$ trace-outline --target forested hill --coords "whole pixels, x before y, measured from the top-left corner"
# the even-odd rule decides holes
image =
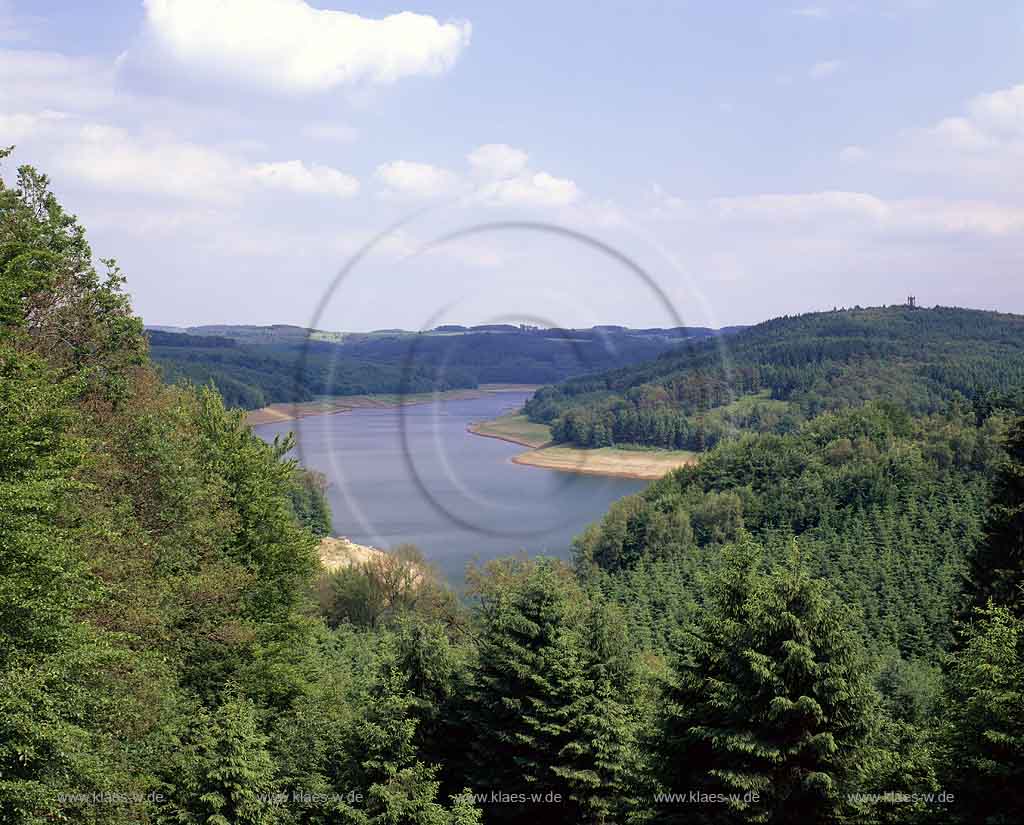
[[[324,395],[413,392],[475,387],[480,383],[542,384],[648,360],[685,342],[695,342],[734,331],[735,327],[720,331],[702,327],[634,329],[607,325],[588,329],[552,329],[496,324],[474,326],[447,325],[425,332],[385,330],[369,333],[340,333],[286,325],[260,326],[219,325],[187,328],[156,327],[148,329],[151,355],[170,383],[214,384],[231,407],[256,408],[273,402],[306,401]]]
[[[1024,316],[957,308],[924,309],[896,306],[832,311],[777,318],[742,330],[735,335],[686,345],[645,363],[540,389],[526,407],[531,419],[554,425],[555,438],[585,446],[631,443],[703,450],[740,430],[789,433],[803,420],[872,399],[891,401],[914,413],[934,412],[958,395],[975,404],[1024,386]]]
[[[717,445],[701,460],[620,501],[576,542],[575,569],[555,559],[508,557],[469,571],[466,600],[456,599],[409,545],[328,573],[317,560],[317,537],[330,528],[322,482],[287,459],[291,439],[266,444],[211,389],[163,385],[115,264],[97,273],[83,227],[57,203],[44,176],[26,165],[11,188],[0,177],[0,823],[119,825],[619,825],[813,823],[836,825],[1017,823],[1024,818],[1024,419],[999,398],[972,407],[955,399],[933,415],[913,415],[891,403],[871,402],[796,424],[794,433],[753,433]],[[953,351],[980,369],[1015,347],[1017,322],[959,313],[980,323]],[[930,361],[924,351],[912,359],[860,358],[868,375],[894,362],[915,380]]]

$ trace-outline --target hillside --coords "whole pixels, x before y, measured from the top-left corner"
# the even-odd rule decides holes
[[[320,396],[421,392],[475,387],[483,383],[515,383],[542,384],[649,360],[684,343],[711,339],[720,333],[706,327],[632,330],[617,326],[578,330],[490,325],[467,327],[447,325],[425,333],[390,330],[367,333],[332,332],[285,325],[259,326],[214,325],[188,328],[153,327],[147,330],[152,355],[168,382],[214,383],[230,406],[254,409],[274,403],[310,401]]]
[[[894,403],[917,415],[937,411],[957,396],[980,404],[991,394],[1004,394],[1024,384],[1024,316],[955,308],[916,309],[901,306],[833,311],[778,318],[741,330],[730,337],[692,343],[644,363],[540,389],[525,407],[531,420],[552,425],[554,440],[593,448],[619,443],[636,443],[669,448],[703,450],[740,431],[787,433],[819,414],[877,398]]]
[[[1019,325],[1015,318],[946,310],[928,314],[869,313],[866,323],[893,329],[887,339],[849,335],[846,361],[838,333],[825,348],[841,411],[821,413],[785,434],[755,432],[719,443],[698,461],[619,501],[576,542],[575,568],[551,558],[514,556],[469,569],[464,600],[447,588],[412,544],[380,553],[331,539],[325,479],[287,459],[292,439],[263,443],[214,390],[167,386],[158,379],[118,270],[97,273],[83,227],[59,205],[41,174],[22,166],[15,189],[0,183],[0,681],[0,822],[24,825],[58,822],[289,825],[336,822],[465,825],[516,823],[936,823],[1020,822],[1024,817],[1024,601],[1024,420],[995,398],[959,403],[954,382],[934,377],[938,366],[988,379],[1014,375]],[[740,344],[750,376],[785,368],[816,392],[824,359],[794,358],[818,344],[788,331],[832,322],[809,317],[772,322]],[[872,383],[838,382],[851,362],[868,377],[902,369],[908,400],[941,407],[931,415],[876,401],[849,406]],[[771,397],[775,385],[761,379],[702,414],[765,416],[800,396]],[[631,372],[687,385],[701,356],[699,347]],[[690,788],[733,807],[678,805],[679,793]],[[544,432],[518,419],[510,424],[527,439]],[[916,349],[903,324],[922,329]],[[209,351],[237,348],[200,340]]]

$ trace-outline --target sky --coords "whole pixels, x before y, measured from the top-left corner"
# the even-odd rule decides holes
[[[995,0],[815,0],[802,2],[572,2],[269,0],[0,0],[0,144],[17,146],[1,173],[9,185],[23,162],[47,172],[60,199],[87,227],[95,256],[117,258],[138,312],[148,324],[287,323],[337,330],[427,328],[444,323],[528,322],[554,326],[747,324],[784,314],[906,300],[1024,313],[1024,3]]]

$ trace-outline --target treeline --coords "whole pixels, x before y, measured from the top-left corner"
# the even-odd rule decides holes
[[[548,559],[505,558],[471,571],[466,599],[455,598],[411,547],[327,574],[316,561],[316,536],[329,526],[321,479],[286,460],[289,441],[263,444],[211,390],[161,384],[114,267],[98,275],[81,226],[52,198],[45,177],[23,166],[16,187],[0,186],[0,783],[0,822],[48,822],[268,825],[470,825],[474,823],[998,823],[1024,820],[1024,423],[996,398],[976,407],[955,401],[924,416],[879,401],[823,414],[786,434],[758,433],[731,440],[620,504],[578,540],[574,566]]]
[[[0,771],[0,821],[7,823],[198,823],[401,822],[459,825],[480,822],[473,804],[438,797],[437,767],[424,761],[417,750],[414,699],[395,660],[395,636],[370,637],[347,626],[332,632],[317,614],[314,589],[319,570],[315,536],[329,527],[320,478],[300,472],[286,457],[290,441],[264,444],[213,390],[165,387],[148,359],[141,324],[132,314],[115,264],[107,260],[107,274],[96,273],[82,226],[55,201],[44,175],[22,166],[15,187],[0,185]]]
[[[742,430],[789,433],[801,420],[877,398],[896,402],[915,415],[937,412],[957,395],[972,400],[1007,392],[1024,384],[1024,317],[953,308],[917,309],[895,307],[836,311],[776,319],[723,338],[695,343],[647,363],[540,389],[525,407],[531,420],[551,424],[556,439],[587,447],[634,443],[667,448],[704,450]],[[783,411],[766,407],[754,419],[734,420],[733,406],[753,397],[783,403]]]
[[[168,383],[189,383],[195,386],[213,384],[229,407],[256,409],[272,403],[309,401],[324,395],[355,395],[377,393],[415,393],[477,387],[477,378],[471,371],[454,366],[441,372],[432,365],[394,361],[371,361],[342,354],[337,345],[325,342],[287,342],[255,343],[214,336],[201,336],[149,331],[151,357]]]
[[[680,470],[621,502],[578,539],[574,568],[552,560],[505,559],[471,571],[468,610],[437,613],[437,598],[416,600],[385,582],[403,579],[367,568],[343,571],[325,602],[333,624],[427,634],[419,621],[435,627],[435,681],[416,675],[421,747],[441,768],[442,789],[470,785],[487,822],[910,823],[1014,822],[1024,814],[1024,603],[1024,487],[1024,422],[999,409],[980,421],[971,409],[954,407],[931,416],[913,417],[895,405],[876,404],[824,415],[787,436],[753,435],[710,451],[700,465]],[[402,609],[366,611],[364,593],[399,593],[383,604]]]
[[[472,387],[482,383],[542,384],[651,359],[689,337],[711,337],[715,331],[699,328],[635,332],[627,330],[534,330],[523,332],[493,324],[493,328],[475,327],[458,334],[360,334],[347,336],[340,342],[307,338],[301,328],[239,328],[238,338],[230,337],[233,327],[213,327],[214,336],[148,330],[151,355],[169,382],[214,383],[229,406],[257,408],[273,402],[308,401],[317,396],[375,393],[409,393]]]

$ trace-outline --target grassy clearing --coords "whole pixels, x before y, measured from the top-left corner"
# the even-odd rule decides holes
[[[729,404],[709,410],[703,414],[704,420],[709,421],[725,419],[731,417],[745,417],[750,415],[756,406],[764,413],[784,414],[791,409],[791,402],[773,399],[770,396],[770,390],[763,390],[757,393],[741,396]]]
[[[551,430],[548,425],[532,422],[523,414],[514,413],[501,416],[495,419],[483,422],[474,423],[469,429],[475,434],[504,440],[530,447],[539,447],[551,442]]]

